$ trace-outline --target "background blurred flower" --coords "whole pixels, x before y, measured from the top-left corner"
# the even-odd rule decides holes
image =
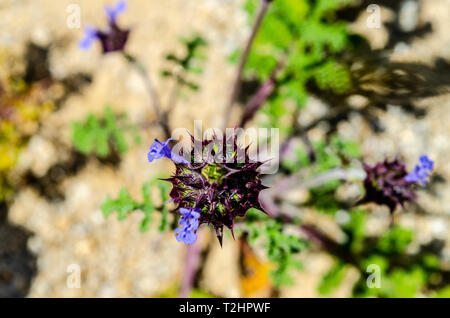
[[[79,43],[80,49],[85,50],[89,49],[96,40],[100,40],[104,54],[116,51],[123,51],[129,36],[130,30],[120,28],[117,24],[117,16],[127,10],[127,3],[124,1],[118,1],[115,6],[105,6],[105,11],[108,21],[108,28],[104,31],[91,26],[87,26],[84,31],[84,36]]]
[[[416,198],[412,183],[406,179],[407,173],[405,164],[396,159],[392,161],[386,160],[378,163],[374,166],[370,166],[364,163],[364,168],[367,174],[364,183],[366,193],[362,201],[362,203],[372,202],[381,205],[387,205],[392,213],[393,213],[399,204],[403,206],[405,202],[411,201]]]
[[[414,171],[408,174],[405,178],[408,181],[413,183],[417,183],[422,182],[422,184],[427,185],[427,178],[429,177],[429,173],[431,173],[434,167],[434,162],[426,155],[422,155],[419,159],[419,164],[415,166]]]

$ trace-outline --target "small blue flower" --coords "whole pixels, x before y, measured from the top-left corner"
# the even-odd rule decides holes
[[[127,2],[122,0],[120,0],[113,6],[105,6],[105,8],[104,9],[110,23],[112,24],[116,22],[117,18],[118,15],[126,11],[127,9]]]
[[[160,159],[164,157],[171,158],[171,152],[170,148],[168,144],[171,139],[170,137],[165,143],[158,141],[160,140],[155,140],[155,142],[150,146],[150,150],[148,154],[148,161],[151,162],[155,159]]]
[[[419,164],[415,166],[414,171],[410,173],[405,176],[405,180],[412,183],[417,183],[422,182],[422,184],[426,185],[429,175],[433,170],[434,166],[434,162],[426,155],[422,155],[419,159]]]
[[[94,41],[98,39],[98,33],[97,29],[91,26],[87,26],[84,30],[84,36],[80,42],[79,43],[79,48],[83,50],[88,50],[92,45]]]
[[[434,162],[426,155],[422,155],[419,159],[420,163],[421,163],[423,168],[431,172],[433,170],[434,166]]]
[[[192,226],[194,230],[198,230],[198,219],[200,216],[200,209],[192,209],[180,208],[180,213],[182,217],[179,222],[180,225],[184,226],[188,226],[188,225]]]
[[[171,152],[171,156],[170,159],[171,159],[175,162],[181,164],[189,164],[189,162],[181,156],[173,152]]]
[[[155,140],[155,142],[150,146],[150,150],[148,154],[148,161],[151,162],[155,159],[160,159],[164,157],[171,159],[175,162],[181,164],[188,164],[189,162],[182,157],[175,153],[171,151],[169,144],[168,144],[171,139],[170,137],[165,143],[158,141],[160,140]]]
[[[195,233],[190,230],[186,227],[182,228],[179,228],[175,230],[175,236],[178,242],[183,242],[188,245],[192,244],[196,241],[197,237]]]
[[[176,229],[174,233],[176,238],[178,242],[183,242],[188,245],[189,245],[195,242],[197,238],[196,234],[194,233],[198,228],[199,225],[200,209],[196,208],[195,209],[189,208],[191,209],[185,208],[180,208],[180,213],[182,216],[179,223],[182,227]]]
[[[123,51],[128,40],[130,30],[120,28],[116,22],[118,15],[125,11],[127,8],[127,4],[124,0],[119,0],[115,6],[106,6],[104,8],[108,21],[108,27],[104,30],[90,26],[85,29],[84,38],[79,42],[79,46],[82,50],[86,50],[90,48],[95,40],[99,40],[101,44],[104,55],[105,54],[110,52]]]

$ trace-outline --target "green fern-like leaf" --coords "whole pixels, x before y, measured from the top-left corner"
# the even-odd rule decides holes
[[[101,158],[108,157],[112,151],[116,151],[121,154],[125,153],[128,149],[128,144],[125,132],[132,132],[134,135],[134,142],[139,144],[140,138],[135,127],[129,124],[125,116],[121,115],[116,115],[110,107],[106,107],[104,115],[102,118],[98,118],[92,114],[88,115],[84,123],[78,122],[74,122],[72,126],[72,141],[75,148],[80,152],[87,155],[92,153]]]

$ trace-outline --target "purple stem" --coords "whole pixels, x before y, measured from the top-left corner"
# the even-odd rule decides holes
[[[167,113],[163,113],[162,106],[158,94],[155,89],[152,81],[146,69],[142,63],[133,56],[128,54],[124,52],[123,54],[125,58],[138,72],[141,76],[152,103],[153,108],[159,123],[164,132],[167,139],[171,136],[171,130],[168,122]]]
[[[197,237],[197,242],[193,244],[187,246],[186,257],[185,261],[184,268],[183,278],[179,294],[179,298],[186,298],[190,295],[195,279],[197,272],[201,252],[201,248]],[[200,234],[198,231],[197,235],[200,236]]]
[[[248,105],[242,117],[241,123],[238,125],[243,128],[247,122],[252,118],[253,118],[256,112],[267,99],[273,91],[275,87],[275,83],[271,78],[269,80],[262,84],[259,90],[251,100]]]
[[[236,99],[240,92],[241,86],[241,82],[243,71],[248,59],[251,49],[253,43],[257,33],[262,23],[263,19],[272,0],[261,0],[261,4],[258,11],[254,24],[253,24],[250,36],[247,42],[239,63],[237,74],[234,82],[230,99],[225,109],[224,117],[223,128],[226,128],[231,114],[231,110]]]
[[[309,179],[305,179],[305,175],[303,171],[280,179],[272,186],[262,192],[259,197],[260,202],[264,209],[266,211],[272,216],[277,216],[281,214],[280,210],[276,202],[277,199],[282,199],[285,193],[295,189],[308,189],[320,186],[330,181],[337,180],[350,180],[354,179],[361,180],[365,179],[365,170],[356,168],[350,169],[334,168],[313,177]]]
[[[275,89],[276,83],[276,78],[278,74],[284,66],[285,62],[285,58],[282,58],[277,64],[270,77],[270,78],[265,81],[260,87],[257,92],[252,98],[246,107],[240,123],[238,127],[244,127],[247,122],[253,118],[256,113],[262,106]]]

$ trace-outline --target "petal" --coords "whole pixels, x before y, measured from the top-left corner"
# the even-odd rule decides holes
[[[196,219],[198,219],[200,217],[200,213],[194,210],[192,211],[191,212],[191,216]]]
[[[185,165],[189,164],[189,160],[188,162],[184,157],[180,156],[177,154],[173,152],[171,152],[170,155],[170,159],[171,159],[175,162],[179,164],[187,164]]]
[[[177,228],[174,232],[176,238],[178,242],[179,242],[183,241],[184,237],[183,228]]]
[[[182,215],[187,214],[191,213],[190,212],[190,209],[184,208],[180,208],[179,211]]]
[[[181,218],[180,217],[179,223],[180,225],[185,226],[189,226],[190,222],[189,224],[189,217],[185,215]]]
[[[113,6],[104,6],[104,10],[107,17],[110,23],[115,23],[118,15],[126,11],[127,7],[127,2],[122,0],[120,0]]]
[[[148,154],[148,158],[149,162],[151,162],[155,159],[160,159],[164,157],[168,157],[167,155],[167,151],[165,148],[164,144],[157,140],[155,140],[155,142],[150,146],[150,150]]]
[[[160,144],[167,146],[168,146],[169,142],[173,139],[172,138],[168,138],[166,141],[166,142]]]
[[[126,11],[128,7],[128,5],[126,1],[120,0],[116,3],[115,8],[116,14],[120,14]]]
[[[418,182],[418,179],[416,175],[417,174],[411,173],[409,175],[408,173],[405,177],[405,180],[408,182]]]
[[[199,224],[198,220],[194,220],[196,219],[192,220],[189,223],[189,230],[197,230],[199,226]]]
[[[79,44],[79,48],[83,50],[88,50],[92,45],[95,40],[96,40],[97,36],[97,30],[93,27],[90,26],[86,27],[84,31],[84,35],[82,39],[80,40]]]
[[[195,233],[191,232],[187,232],[184,240],[185,244],[190,245],[194,243],[197,239],[197,237]]]
[[[148,154],[148,161],[151,162],[155,159],[155,158],[154,154],[150,151]]]
[[[419,159],[419,160],[422,165],[422,167],[430,171],[434,170],[433,169],[434,163],[427,155],[421,155]]]

